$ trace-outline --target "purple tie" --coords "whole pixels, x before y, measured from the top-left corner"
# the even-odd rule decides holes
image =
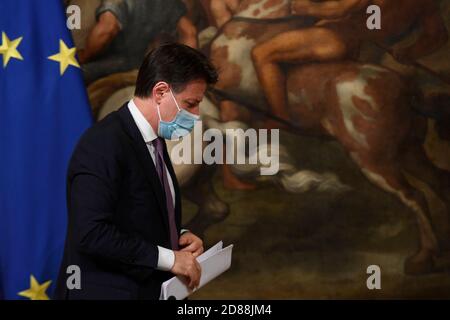
[[[170,188],[166,170],[165,165],[163,151],[163,142],[162,138],[158,137],[152,142],[156,150],[156,155],[155,159],[157,172],[165,193],[166,197],[166,203],[168,214],[168,218],[169,224],[171,245],[173,250],[178,250],[178,234],[175,221],[175,212],[173,202],[172,194]]]

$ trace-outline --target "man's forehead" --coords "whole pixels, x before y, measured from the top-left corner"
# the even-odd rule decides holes
[[[206,82],[203,80],[190,80],[186,85],[186,89],[191,90],[204,90],[206,87]]]
[[[188,83],[185,89],[182,93],[183,99],[188,100],[196,100],[201,101],[203,98],[206,88],[206,84],[203,80],[203,82],[199,82],[191,83],[193,82]]]

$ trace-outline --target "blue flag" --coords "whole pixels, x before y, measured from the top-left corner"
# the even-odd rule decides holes
[[[70,156],[80,135],[93,122],[80,68],[76,59],[75,50],[70,33],[66,26],[66,14],[61,0],[38,1],[34,0],[0,0],[0,194],[0,297],[7,299],[49,299],[54,288],[64,245],[67,218],[65,177]]]

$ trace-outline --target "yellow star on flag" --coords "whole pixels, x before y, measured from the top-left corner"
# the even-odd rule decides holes
[[[49,300],[49,298],[46,292],[52,281],[51,280],[44,283],[42,285],[38,283],[38,282],[32,274],[30,277],[30,288],[24,291],[19,292],[18,295],[28,298],[31,300]]]
[[[55,61],[60,63],[60,75],[63,75],[68,66],[71,65],[75,67],[80,68],[80,66],[77,61],[75,57],[76,51],[76,47],[70,48],[67,47],[63,40],[59,41],[60,48],[60,52],[57,54],[48,57],[48,59]]]
[[[0,52],[3,56],[3,66],[5,69],[10,59],[13,58],[20,60],[24,60],[17,48],[22,40],[23,38],[24,37],[20,37],[12,41],[9,39],[5,32],[2,32],[2,43],[0,47]]]

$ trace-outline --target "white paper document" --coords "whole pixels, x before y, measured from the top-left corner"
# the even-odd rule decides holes
[[[196,258],[201,266],[202,271],[199,286],[197,290],[205,285],[230,268],[231,264],[232,252],[233,244],[223,249],[223,242],[221,241]],[[185,298],[193,292],[190,292],[187,286],[177,277],[173,277],[162,284],[161,289],[160,300],[166,300],[174,298],[177,300],[181,300]]]

